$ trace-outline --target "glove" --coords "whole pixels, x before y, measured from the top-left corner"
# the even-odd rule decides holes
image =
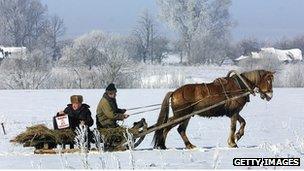
[[[121,109],[120,111],[123,115],[127,110],[126,109]]]
[[[128,118],[130,115],[126,114],[124,114],[124,119]]]
[[[62,111],[61,111],[59,112],[58,112],[56,116],[59,116],[64,115],[66,114]]]
[[[124,120],[125,118],[124,114],[117,114],[116,117],[117,120]]]

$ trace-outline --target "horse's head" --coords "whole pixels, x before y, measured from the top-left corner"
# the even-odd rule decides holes
[[[274,76],[273,76],[275,72],[268,71],[264,70],[255,70],[253,71],[245,72],[240,75],[243,75],[250,82],[252,89],[254,89],[255,92],[260,93],[260,96],[262,99],[266,99],[268,101],[270,101],[273,96],[272,84],[273,82]]]
[[[272,99],[273,95],[272,82],[273,84],[274,76],[275,72],[265,71],[260,71],[260,80],[258,84],[256,85],[257,87],[257,92],[259,92],[262,99],[267,99],[265,100],[270,101]]]

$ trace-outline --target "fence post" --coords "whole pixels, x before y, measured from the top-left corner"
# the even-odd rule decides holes
[[[6,135],[5,126],[4,128],[4,123],[2,122],[1,124],[4,135]]]

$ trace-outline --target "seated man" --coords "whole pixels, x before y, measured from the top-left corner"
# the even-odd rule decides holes
[[[117,90],[114,84],[112,83],[108,85],[104,94],[97,107],[96,114],[97,112],[96,119],[96,124],[98,129],[103,128],[115,128],[119,126],[117,123],[118,120],[123,120],[129,117],[129,115],[125,114],[126,110],[127,109],[119,109],[116,102],[116,96]]]
[[[68,114],[69,120],[70,127],[68,127],[74,131],[75,131],[76,128],[80,126],[78,125],[84,125],[88,127],[88,134],[90,143],[91,142],[93,142],[93,134],[90,130],[89,127],[91,127],[92,126],[94,122],[91,116],[91,111],[89,110],[90,106],[81,102],[83,102],[83,97],[80,95],[74,95],[70,97],[71,104],[68,104],[64,111],[61,111],[57,113],[57,116]]]

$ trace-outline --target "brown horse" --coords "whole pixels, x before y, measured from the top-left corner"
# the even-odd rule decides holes
[[[237,141],[244,135],[245,121],[239,114],[246,103],[249,102],[249,95],[240,98],[229,100],[228,99],[242,94],[249,91],[251,94],[260,93],[260,97],[268,101],[271,100],[273,92],[272,89],[273,76],[274,72],[262,70],[256,70],[254,71],[246,72],[239,74],[236,73],[230,77],[231,72],[230,71],[226,77],[216,79],[214,82],[206,84],[205,83],[199,84],[188,84],[181,87],[172,92],[168,92],[163,100],[159,117],[157,121],[156,126],[169,122],[193,112],[198,111],[214,104],[227,100],[224,105],[221,105],[205,112],[198,114],[199,116],[206,117],[211,117],[228,116],[231,120],[230,135],[229,133],[228,143],[229,147],[237,147],[236,141]],[[175,126],[179,125],[178,129],[177,129],[185,144],[186,148],[190,149],[196,147],[188,140],[186,133],[186,129],[190,119],[189,118],[181,122],[156,131],[153,138],[154,148],[166,149],[165,143],[168,132]],[[173,112],[173,116],[169,118],[169,101],[171,97],[171,107]],[[237,120],[240,124],[240,128],[237,133],[235,133]]]

